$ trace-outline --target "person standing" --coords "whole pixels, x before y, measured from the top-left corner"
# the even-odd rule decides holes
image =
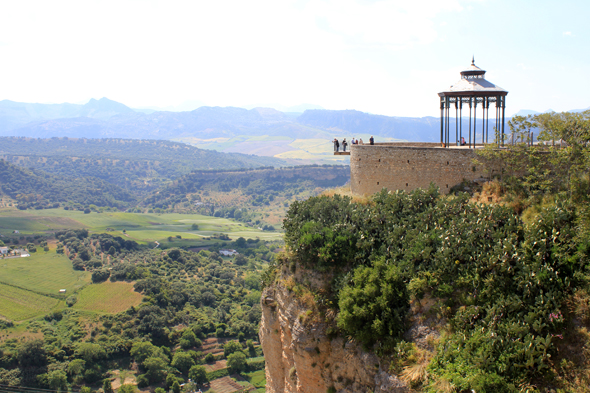
[[[333,141],[334,145],[334,152],[338,152],[339,150],[339,143],[337,139],[335,137]]]
[[[370,145],[374,145],[374,138],[372,135],[369,140],[370,144]]]
[[[348,144],[346,141],[345,137],[342,142],[343,152],[346,152],[346,148]]]

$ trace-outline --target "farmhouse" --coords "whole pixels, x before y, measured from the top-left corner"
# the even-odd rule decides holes
[[[20,255],[22,257],[30,257],[30,255],[28,251],[23,249],[18,249],[14,251],[16,252],[15,253]]]
[[[240,254],[235,250],[220,250],[219,253],[220,255],[227,256],[232,256]]]
[[[0,247],[0,254],[5,255],[6,255],[10,252],[9,251],[8,247]]]

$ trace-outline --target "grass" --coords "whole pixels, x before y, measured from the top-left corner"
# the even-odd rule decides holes
[[[116,313],[124,311],[133,306],[139,305],[143,296],[133,290],[133,283],[121,282],[107,282],[89,285],[78,293],[78,301],[73,307],[74,309],[102,313]]]
[[[60,289],[67,289],[66,294],[72,293],[90,282],[90,275],[86,272],[78,271],[74,271],[70,260],[64,255],[56,254],[54,250],[46,252],[37,246],[38,251],[25,258],[12,258],[0,259],[0,283],[8,284],[14,286],[41,294],[57,295]]]
[[[0,316],[17,322],[45,314],[58,304],[59,300],[7,285],[0,284]]]
[[[241,374],[248,380],[248,382],[257,388],[264,388],[266,384],[266,380],[265,369],[246,373]]]

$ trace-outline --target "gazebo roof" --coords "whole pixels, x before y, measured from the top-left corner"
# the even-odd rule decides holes
[[[478,67],[474,63],[474,58],[471,64],[466,70],[461,71],[461,80],[451,86],[449,90],[438,93],[439,97],[450,96],[505,96],[509,92],[486,80],[485,75],[486,71]]]

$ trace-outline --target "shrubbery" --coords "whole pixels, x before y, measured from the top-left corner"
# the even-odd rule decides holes
[[[439,197],[437,191],[432,188],[426,191],[377,193],[369,204],[359,204],[342,197],[319,197],[292,204],[285,222],[285,238],[294,258],[304,266],[335,272],[331,296],[339,301],[330,303],[339,309],[337,324],[342,330],[367,345],[379,342],[385,351],[394,349],[395,340],[404,330],[410,294],[419,299],[426,294],[440,298],[451,328],[430,365],[430,372],[445,379],[459,388],[481,391],[512,391],[514,384],[548,370],[550,357],[556,353],[556,340],[563,326],[562,303],[583,280],[584,266],[589,254],[588,239],[580,237],[577,210],[567,202],[558,200],[550,207],[541,210],[531,224],[525,225],[510,207],[470,203],[467,195]]]

